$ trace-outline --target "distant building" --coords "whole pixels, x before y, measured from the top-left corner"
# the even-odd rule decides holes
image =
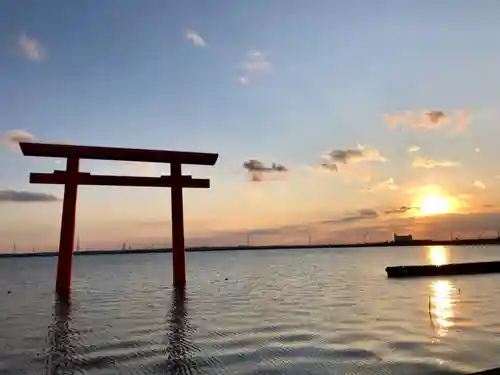
[[[397,235],[395,232],[394,235],[394,239],[393,237],[394,242],[409,242],[413,241],[413,238],[411,234],[405,235]]]

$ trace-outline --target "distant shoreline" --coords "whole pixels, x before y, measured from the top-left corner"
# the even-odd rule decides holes
[[[474,239],[446,240],[441,241],[431,240],[416,240],[401,242],[380,242],[364,243],[311,245],[307,244],[297,245],[258,245],[222,246],[192,247],[186,248],[186,252],[221,251],[265,250],[296,249],[321,248],[352,248],[387,247],[422,246],[460,246],[483,245],[500,245],[500,237],[498,238]],[[74,256],[107,255],[130,254],[147,253],[171,253],[173,248],[158,248],[156,249],[146,248],[143,249],[96,250],[75,251]],[[0,258],[39,257],[48,257],[57,256],[58,252],[33,252],[31,253],[0,253]]]

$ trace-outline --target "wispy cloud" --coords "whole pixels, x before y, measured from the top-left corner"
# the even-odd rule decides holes
[[[18,45],[19,49],[23,55],[25,57],[30,60],[35,61],[43,61],[46,57],[47,54],[45,48],[43,48],[39,41],[33,38],[30,38],[25,32],[19,36],[18,41]]]
[[[320,166],[322,169],[330,171],[338,172],[338,169],[337,164],[331,163],[327,162],[329,161],[325,161],[321,163]]]
[[[464,132],[468,129],[471,119],[470,115],[468,115],[465,111],[461,110],[457,110],[457,117],[456,121],[455,132],[459,133],[463,133]]]
[[[383,212],[387,215],[398,214],[403,214],[408,212],[409,211],[413,210],[418,209],[418,207],[408,206],[402,206],[397,208],[391,209],[387,209]]]
[[[134,175],[143,176],[159,176],[161,173],[157,168],[158,165],[154,163],[147,163],[132,161],[126,161],[122,162],[123,166]]]
[[[201,47],[206,47],[207,43],[206,42],[198,32],[192,29],[187,29],[185,32],[186,39],[192,43],[196,46]]]
[[[241,76],[237,78],[240,83],[245,85],[249,83],[249,77],[247,76]]]
[[[408,127],[423,131],[434,131],[448,125],[454,125],[454,131],[459,133],[467,130],[471,118],[462,110],[455,111],[455,116],[447,114],[440,110],[433,109],[429,110],[425,110],[420,112],[408,111],[401,113],[383,116],[391,129],[396,129],[399,125],[402,127]]]
[[[246,71],[252,73],[265,73],[271,71],[271,65],[267,58],[266,54],[261,51],[257,50],[253,50],[248,53],[245,60],[242,64],[242,68]]]
[[[480,189],[486,189],[486,185],[482,182],[478,180],[476,180],[473,182],[473,186]]]
[[[0,138],[0,144],[5,147],[12,150],[19,150],[19,142],[31,142],[35,141],[36,137],[32,134],[22,129],[17,129],[19,130],[14,130],[8,131],[5,135]]]
[[[56,196],[44,193],[39,193],[26,191],[6,190],[0,190],[0,202],[17,202],[22,203],[45,202],[51,202],[60,200]]]
[[[379,184],[382,187],[386,187],[390,190],[395,190],[399,189],[399,187],[395,182],[393,178],[389,178],[388,180],[384,181]]]
[[[244,72],[243,76],[238,77],[239,82],[243,84],[248,84],[253,76],[254,76],[271,72],[271,64],[268,59],[266,54],[259,50],[253,50],[248,52],[243,62],[240,67]]]
[[[383,162],[387,161],[387,158],[383,157],[378,150],[360,145],[355,149],[335,149],[324,154],[323,157],[323,161],[320,166],[331,171],[338,171],[338,164],[341,163],[346,165],[350,163],[371,162],[369,161]]]
[[[340,179],[349,184],[356,184],[360,183],[365,185],[370,184],[377,178],[381,178],[378,172],[374,170],[372,165],[360,163],[352,164],[347,167],[342,169],[342,173],[337,174],[331,172],[338,172],[339,168],[337,164],[331,163],[326,157],[323,162],[316,164],[306,166],[307,170],[315,174],[315,176],[321,176],[329,178],[334,174],[336,179]]]
[[[407,151],[408,153],[412,153],[417,152],[421,149],[420,148],[419,146],[412,146],[408,148]]]
[[[413,187],[406,190],[404,193],[408,195],[423,196],[430,194],[436,194],[448,196],[446,189],[441,186],[437,184],[425,184],[427,185],[422,185]]]
[[[418,157],[414,159],[412,164],[414,168],[425,168],[446,167],[454,167],[459,165],[459,163],[458,162],[446,161],[440,161],[431,159],[427,159],[423,157]]]
[[[391,190],[395,190],[399,189],[399,186],[394,182],[396,181],[392,178],[387,179],[389,180],[382,181],[363,191],[369,192],[373,192],[386,189]]]
[[[251,176],[251,180],[256,182],[261,181],[264,179],[265,174],[269,174],[282,173],[288,172],[288,170],[285,166],[273,162],[270,167],[267,166],[262,162],[255,159],[250,159],[243,163],[243,167],[249,172]]]
[[[340,218],[331,220],[323,221],[319,224],[335,224],[348,223],[372,219],[376,219],[380,216],[377,211],[371,208],[362,208],[352,213]]]

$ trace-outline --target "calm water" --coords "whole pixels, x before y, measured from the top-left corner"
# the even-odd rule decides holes
[[[170,254],[110,255],[75,258],[74,291],[70,305],[54,303],[52,290],[56,258],[0,259],[0,374],[402,374],[465,373],[500,366],[500,275],[460,276],[448,278],[426,278],[402,280],[387,280],[384,270],[386,265],[500,259],[500,247],[386,248],[362,249],[216,252],[188,254],[188,287],[185,293],[172,291]]]

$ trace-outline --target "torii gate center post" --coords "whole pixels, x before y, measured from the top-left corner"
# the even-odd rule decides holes
[[[30,183],[45,184],[64,184],[64,191],[56,284],[56,293],[64,295],[69,294],[71,287],[72,256],[73,257],[77,192],[79,185],[121,186],[154,187],[171,187],[172,252],[173,274],[173,282],[175,286],[184,286],[186,282],[186,270],[183,216],[183,188],[210,188],[210,179],[195,179],[188,175],[182,175],[181,164],[201,165],[214,166],[219,154],[192,152],[106,147],[21,142],[20,147],[25,156],[49,157],[54,158],[66,158],[66,170],[56,170],[52,173],[30,173]],[[170,163],[170,175],[157,177],[145,177],[102,175],[96,175],[79,171],[79,163],[81,159],[166,163]]]

